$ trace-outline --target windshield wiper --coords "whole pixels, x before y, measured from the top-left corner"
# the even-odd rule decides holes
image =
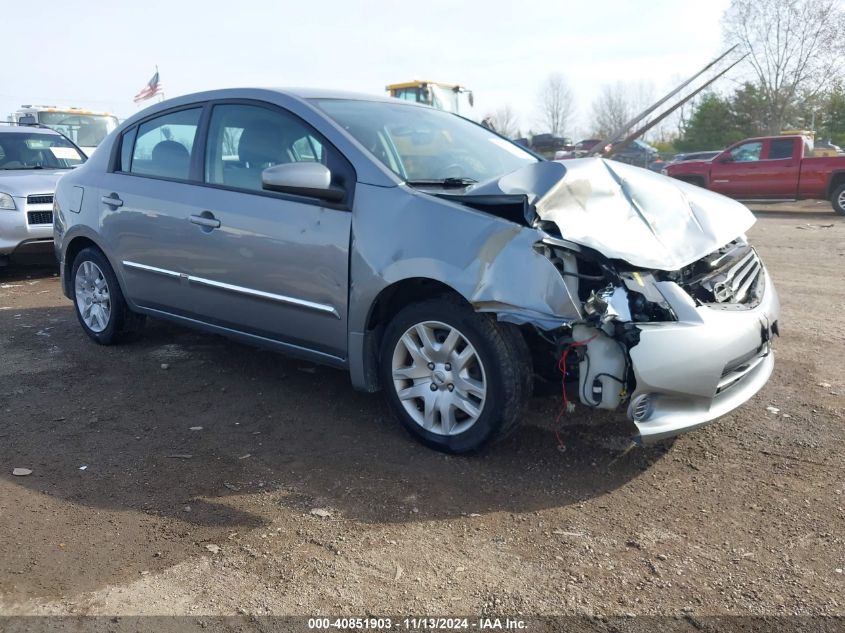
[[[448,177],[450,178],[436,179],[409,180],[405,182],[410,186],[437,186],[445,188],[463,188],[471,185],[477,183],[477,180],[467,177]]]
[[[38,165],[36,166],[31,166],[9,167],[4,167],[0,168],[4,170],[35,170],[46,169],[42,166]]]

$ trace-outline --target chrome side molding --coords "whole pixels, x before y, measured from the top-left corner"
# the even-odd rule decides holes
[[[330,314],[336,318],[340,319],[340,314],[334,306],[314,302],[307,300],[226,283],[147,265],[125,260],[121,262],[125,267],[161,275],[173,278],[182,278],[187,280],[188,282],[221,289],[240,294],[266,299],[315,311],[326,314]]]

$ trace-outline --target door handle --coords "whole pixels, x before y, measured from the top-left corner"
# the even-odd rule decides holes
[[[123,201],[119,197],[117,193],[113,193],[109,195],[101,197],[101,202],[104,204],[115,208],[123,206]]]
[[[221,222],[210,214],[206,215],[190,215],[189,220],[190,222],[203,227],[213,229],[219,228],[221,226]]]

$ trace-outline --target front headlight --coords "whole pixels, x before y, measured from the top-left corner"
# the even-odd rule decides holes
[[[0,193],[0,210],[15,210],[16,206],[12,196],[6,193]]]

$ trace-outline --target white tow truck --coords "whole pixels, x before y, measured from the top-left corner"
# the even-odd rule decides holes
[[[109,133],[117,127],[118,123],[117,117],[107,112],[97,112],[75,107],[68,107],[37,105],[23,105],[7,118],[11,122],[25,125],[30,124],[40,124],[51,128],[63,134],[70,139],[89,156]]]

